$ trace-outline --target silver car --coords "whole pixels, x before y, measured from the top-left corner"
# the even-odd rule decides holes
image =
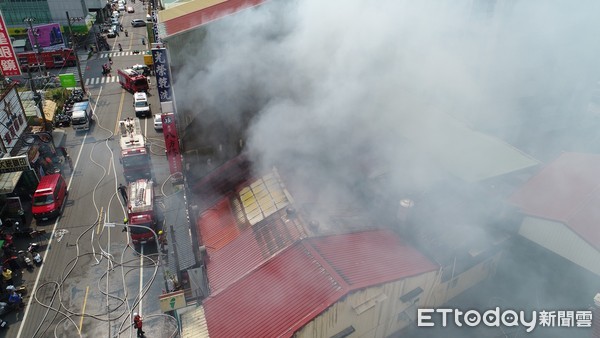
[[[162,122],[162,114],[155,114],[154,117],[154,129],[157,130],[161,130],[163,129]]]
[[[144,20],[140,19],[134,19],[131,21],[131,25],[134,27],[139,27],[146,26],[146,22]]]

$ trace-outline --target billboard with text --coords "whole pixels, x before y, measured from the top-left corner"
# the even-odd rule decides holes
[[[0,70],[4,76],[12,76],[21,75],[20,67],[15,54],[4,20],[1,12],[0,15]]]
[[[37,38],[37,42],[43,51],[50,51],[65,48],[65,45],[62,33],[60,29],[60,24],[54,23],[50,24],[34,26],[32,31],[28,29],[28,35],[31,45],[35,45],[36,41],[35,39]]]

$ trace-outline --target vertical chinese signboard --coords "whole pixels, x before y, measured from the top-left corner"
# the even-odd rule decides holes
[[[177,180],[181,179],[182,173],[182,164],[181,155],[179,147],[179,143],[178,134],[173,113],[162,114],[163,134],[164,135],[167,157],[171,174],[173,178]]]
[[[17,90],[13,87],[10,91],[6,92],[4,97],[0,99],[0,135],[1,139],[0,146],[0,150],[7,152],[13,149],[21,136],[27,127],[26,118],[25,113],[21,104]]]
[[[158,26],[158,18],[157,11],[153,10],[152,13],[152,33],[151,38],[152,38],[151,42],[154,43],[160,43],[162,42],[160,38],[159,39]]]
[[[165,140],[166,151],[170,169],[170,173],[175,180],[180,180],[182,177],[182,160],[180,151],[179,138],[174,114],[169,111],[163,111],[162,117],[163,129],[163,133]],[[159,99],[162,106],[172,106],[173,97],[167,53],[165,48],[153,48],[152,53],[154,68]]]
[[[14,51],[12,45],[2,14],[0,12],[0,70],[4,76],[16,76],[21,75],[20,68]]]
[[[172,101],[172,92],[170,75],[169,66],[167,58],[167,53],[165,48],[156,48],[152,50],[152,54],[156,79],[159,98],[160,102]]]

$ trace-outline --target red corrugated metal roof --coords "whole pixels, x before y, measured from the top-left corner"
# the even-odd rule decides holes
[[[210,255],[219,250],[238,236],[240,230],[231,212],[229,199],[227,196],[214,206],[201,214],[197,221],[197,229],[201,236],[202,243],[206,246],[208,254]]]
[[[282,250],[292,245],[299,239],[305,236],[292,222],[284,222],[281,218],[285,211],[281,211],[241,232],[237,238],[219,250],[212,253],[206,266],[211,293],[217,293],[258,267]]]
[[[162,23],[166,34],[166,38],[190,30],[197,28],[205,24],[245,9],[259,5],[267,0],[227,0],[220,3],[189,13],[180,16],[166,21]]]
[[[529,181],[510,198],[511,202],[520,208],[525,214],[538,217],[561,222],[565,224],[586,241],[600,251],[600,228],[596,222],[600,217],[600,212],[598,208],[600,201],[600,155],[573,153],[563,153],[560,157],[548,165]]]
[[[332,304],[343,295],[344,291],[336,281],[308,251],[304,246],[299,243],[284,251],[249,276],[227,288],[217,295],[210,297],[203,302],[210,336],[214,338],[249,337],[271,337],[290,336],[300,327]]]
[[[393,232],[386,230],[374,230],[349,234],[335,235],[319,238],[306,239],[283,251],[264,264],[216,294],[211,295],[204,303],[210,337],[271,337],[290,336],[342,297],[354,290],[416,275],[435,270],[439,267],[408,245]]]
[[[307,243],[313,246],[319,254],[353,289],[376,285],[436,270],[438,266],[432,262],[421,253],[409,245],[402,239],[389,230],[374,230],[307,239]]]

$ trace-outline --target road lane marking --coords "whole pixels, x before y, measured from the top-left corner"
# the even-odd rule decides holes
[[[116,137],[118,135],[120,138],[119,123],[119,122],[121,118],[123,103],[124,101],[125,91],[123,88],[119,106],[119,110],[118,108],[116,123],[114,133]]]
[[[103,205],[101,208],[100,215],[96,231],[96,235],[99,235],[101,226],[103,227],[104,224],[103,219]]]
[[[82,309],[82,313],[79,325],[79,334],[81,334],[83,322],[85,311],[87,300],[89,290],[89,286],[86,286],[86,291],[85,295]]]
[[[21,337],[22,332],[32,303],[39,283],[41,274],[44,268],[48,264],[42,264],[38,270],[38,271],[30,297],[17,334],[17,337]],[[75,163],[71,172],[69,182],[67,187],[67,191],[69,191],[71,186],[74,175],[86,140],[89,133],[87,131],[81,143],[80,149],[76,159]],[[59,222],[63,215],[59,215],[53,225],[53,226],[50,238],[46,247],[47,249],[44,254],[43,261],[47,263],[47,257],[50,250],[53,239]],[[102,91],[102,87],[101,87],[96,100],[93,110],[95,113],[97,106]]]

